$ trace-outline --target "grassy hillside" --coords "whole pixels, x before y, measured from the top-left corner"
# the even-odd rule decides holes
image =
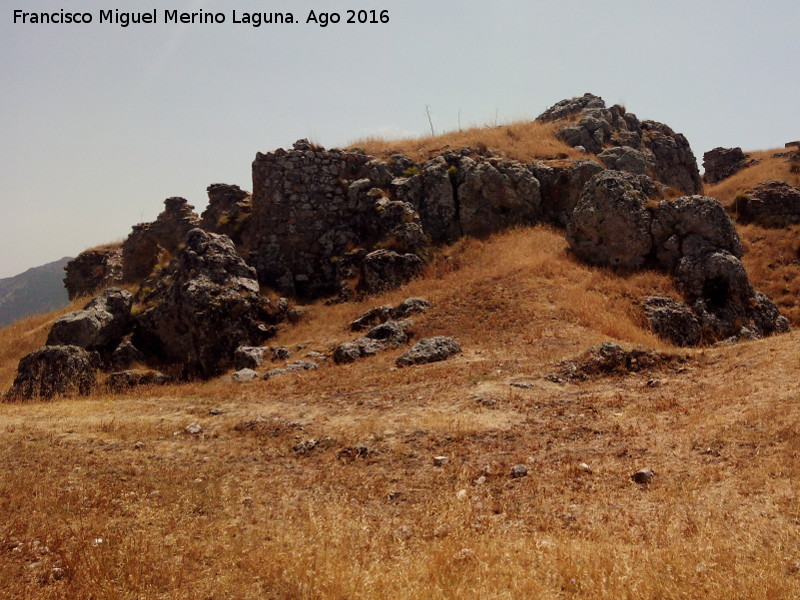
[[[434,308],[414,317],[416,336],[451,335],[461,343],[465,353],[446,362],[394,370],[398,349],[352,364],[241,385],[223,381],[147,389],[124,395],[0,406],[0,580],[5,598],[66,598],[409,599],[430,598],[771,599],[800,597],[800,503],[796,491],[800,430],[797,333],[732,346],[682,351],[667,347],[644,328],[635,301],[647,293],[675,295],[669,276],[646,271],[623,278],[573,261],[560,232],[538,227],[513,230],[482,241],[465,239],[437,254],[426,278],[363,304],[310,305],[307,320],[282,330],[274,343],[292,348],[295,359],[355,337],[346,325],[366,308],[412,296],[429,298]],[[556,383],[545,377],[591,346],[608,339],[659,349],[684,361],[640,372]],[[0,331],[3,366],[44,342],[47,316]],[[653,484],[640,487],[629,476],[646,466],[657,471]],[[510,478],[510,468],[519,463],[529,468],[527,477]],[[199,435],[184,432],[191,422],[203,426]],[[447,456],[448,464],[434,467],[434,456]],[[14,370],[1,372],[5,388]]]
[[[9,278],[0,279],[0,328],[10,324],[20,319],[34,314],[45,313],[64,306],[68,303],[68,295],[63,283],[64,275],[64,266],[71,259],[67,257],[41,266],[29,269],[23,273]]]

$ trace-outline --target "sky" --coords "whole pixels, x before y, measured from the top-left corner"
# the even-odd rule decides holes
[[[207,206],[206,186],[226,182],[251,190],[251,163],[257,152],[268,152],[305,137],[326,147],[344,146],[371,134],[390,138],[429,134],[427,106],[437,134],[462,127],[532,119],[557,101],[591,92],[644,118],[659,121],[686,135],[697,158],[718,145],[753,150],[779,147],[800,137],[800,79],[798,73],[800,1],[686,1],[386,0],[357,1],[185,0],[4,0],[0,21],[0,279],[103,243],[124,240],[135,223],[155,220],[166,197],[183,196],[200,212]],[[36,24],[14,19],[14,9],[26,12],[87,12],[93,23]],[[100,11],[156,12],[158,22],[128,25],[100,22]],[[299,23],[253,25],[233,22],[233,11],[242,22],[244,13],[291,12]],[[226,23],[164,23],[165,11],[223,13]],[[346,23],[348,9],[386,11],[388,23]],[[325,26],[307,21],[310,13],[339,13],[341,22]]]

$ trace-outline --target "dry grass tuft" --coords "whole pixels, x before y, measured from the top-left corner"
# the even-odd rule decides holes
[[[431,137],[391,140],[375,137],[361,139],[354,142],[349,147],[363,148],[368,155],[387,157],[398,153],[403,154],[418,162],[430,159],[448,150],[458,150],[466,146],[476,149],[488,149],[497,155],[524,162],[543,159],[566,158],[585,158],[583,154],[560,141],[554,135],[558,125],[553,123],[541,123],[533,121],[521,121],[504,125],[488,127],[476,127]]]

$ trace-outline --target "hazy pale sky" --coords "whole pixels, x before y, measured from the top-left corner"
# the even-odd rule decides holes
[[[533,118],[556,101],[590,92],[601,95],[608,104],[621,103],[641,118],[661,121],[686,135],[697,158],[715,146],[740,146],[746,150],[777,147],[800,137],[798,57],[800,53],[800,1],[584,1],[374,0],[370,3],[335,0],[300,1],[242,0],[20,0],[0,8],[0,278],[126,236],[134,223],[154,220],[168,196],[185,196],[199,213],[207,203],[205,189],[211,182],[233,183],[252,190],[250,166],[256,152],[286,147],[304,136],[327,147],[342,146],[368,134],[392,136],[429,133],[425,107],[429,106],[437,133],[464,126]],[[14,24],[14,7],[26,12],[77,11],[92,14],[91,24]],[[301,23],[254,26],[233,23],[233,13],[291,12]],[[127,12],[157,11],[158,24],[119,25],[99,22],[100,9]],[[164,11],[224,13],[225,24],[165,24]],[[347,9],[388,10],[388,24],[346,24]],[[340,13],[342,22],[324,27],[305,22],[310,11]]]

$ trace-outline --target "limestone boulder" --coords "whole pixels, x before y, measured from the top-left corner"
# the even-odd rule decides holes
[[[38,398],[48,399],[59,396],[89,395],[96,386],[96,369],[99,359],[96,354],[77,346],[46,346],[23,357],[19,362],[17,374],[12,387],[7,394],[7,398],[23,400]]]
[[[434,337],[422,339],[416,343],[407,351],[397,358],[396,363],[397,367],[404,367],[421,364],[443,361],[457,354],[461,353],[461,348],[457,341],[452,338],[444,336],[434,336]]]
[[[681,197],[674,201],[661,201],[653,212],[652,233],[655,254],[659,265],[669,270],[673,270],[682,256],[716,250],[723,250],[740,259],[743,254],[743,247],[734,225],[719,201],[713,198],[702,196]]]
[[[658,193],[655,184],[645,176],[638,176],[616,171],[604,171],[595,176],[586,185],[579,201],[572,214],[566,230],[566,239],[575,255],[591,264],[636,269],[643,266],[652,250],[653,244],[650,230],[653,218],[647,204]]]
[[[130,292],[117,288],[108,288],[99,296],[89,301],[82,310],[71,312],[57,319],[50,330],[46,344],[50,346],[59,346],[74,345],[90,350],[113,350],[121,340],[126,331],[130,318],[133,296]]]
[[[540,216],[541,195],[539,182],[525,166],[519,163],[495,159],[481,160],[477,161],[468,157],[464,157],[459,161],[457,174],[458,186],[459,215],[462,233],[466,235],[483,236],[516,224],[534,224]]]
[[[741,334],[743,328],[754,331],[759,337],[789,331],[788,320],[781,315],[776,305],[762,293],[756,292],[750,283],[743,265],[737,258],[725,250],[712,252],[687,255],[681,259],[676,270],[676,285],[692,308],[700,323],[703,339],[710,342],[717,341]]]
[[[540,183],[542,220],[564,229],[569,221],[573,211],[579,201],[586,183],[604,169],[598,163],[591,160],[580,160],[578,161],[564,161],[560,163],[552,163],[536,162],[529,164],[528,168]]]
[[[641,151],[625,146],[620,146],[607,149],[598,154],[598,158],[607,168],[626,172],[638,175],[646,175],[648,168],[647,157]]]
[[[147,354],[182,366],[184,376],[208,378],[218,375],[232,365],[236,349],[242,346],[257,346],[274,334],[279,310],[260,294],[256,272],[241,259],[229,237],[194,229],[186,236],[184,249],[156,278],[148,281],[138,299],[145,308],[136,318],[136,345]]]

